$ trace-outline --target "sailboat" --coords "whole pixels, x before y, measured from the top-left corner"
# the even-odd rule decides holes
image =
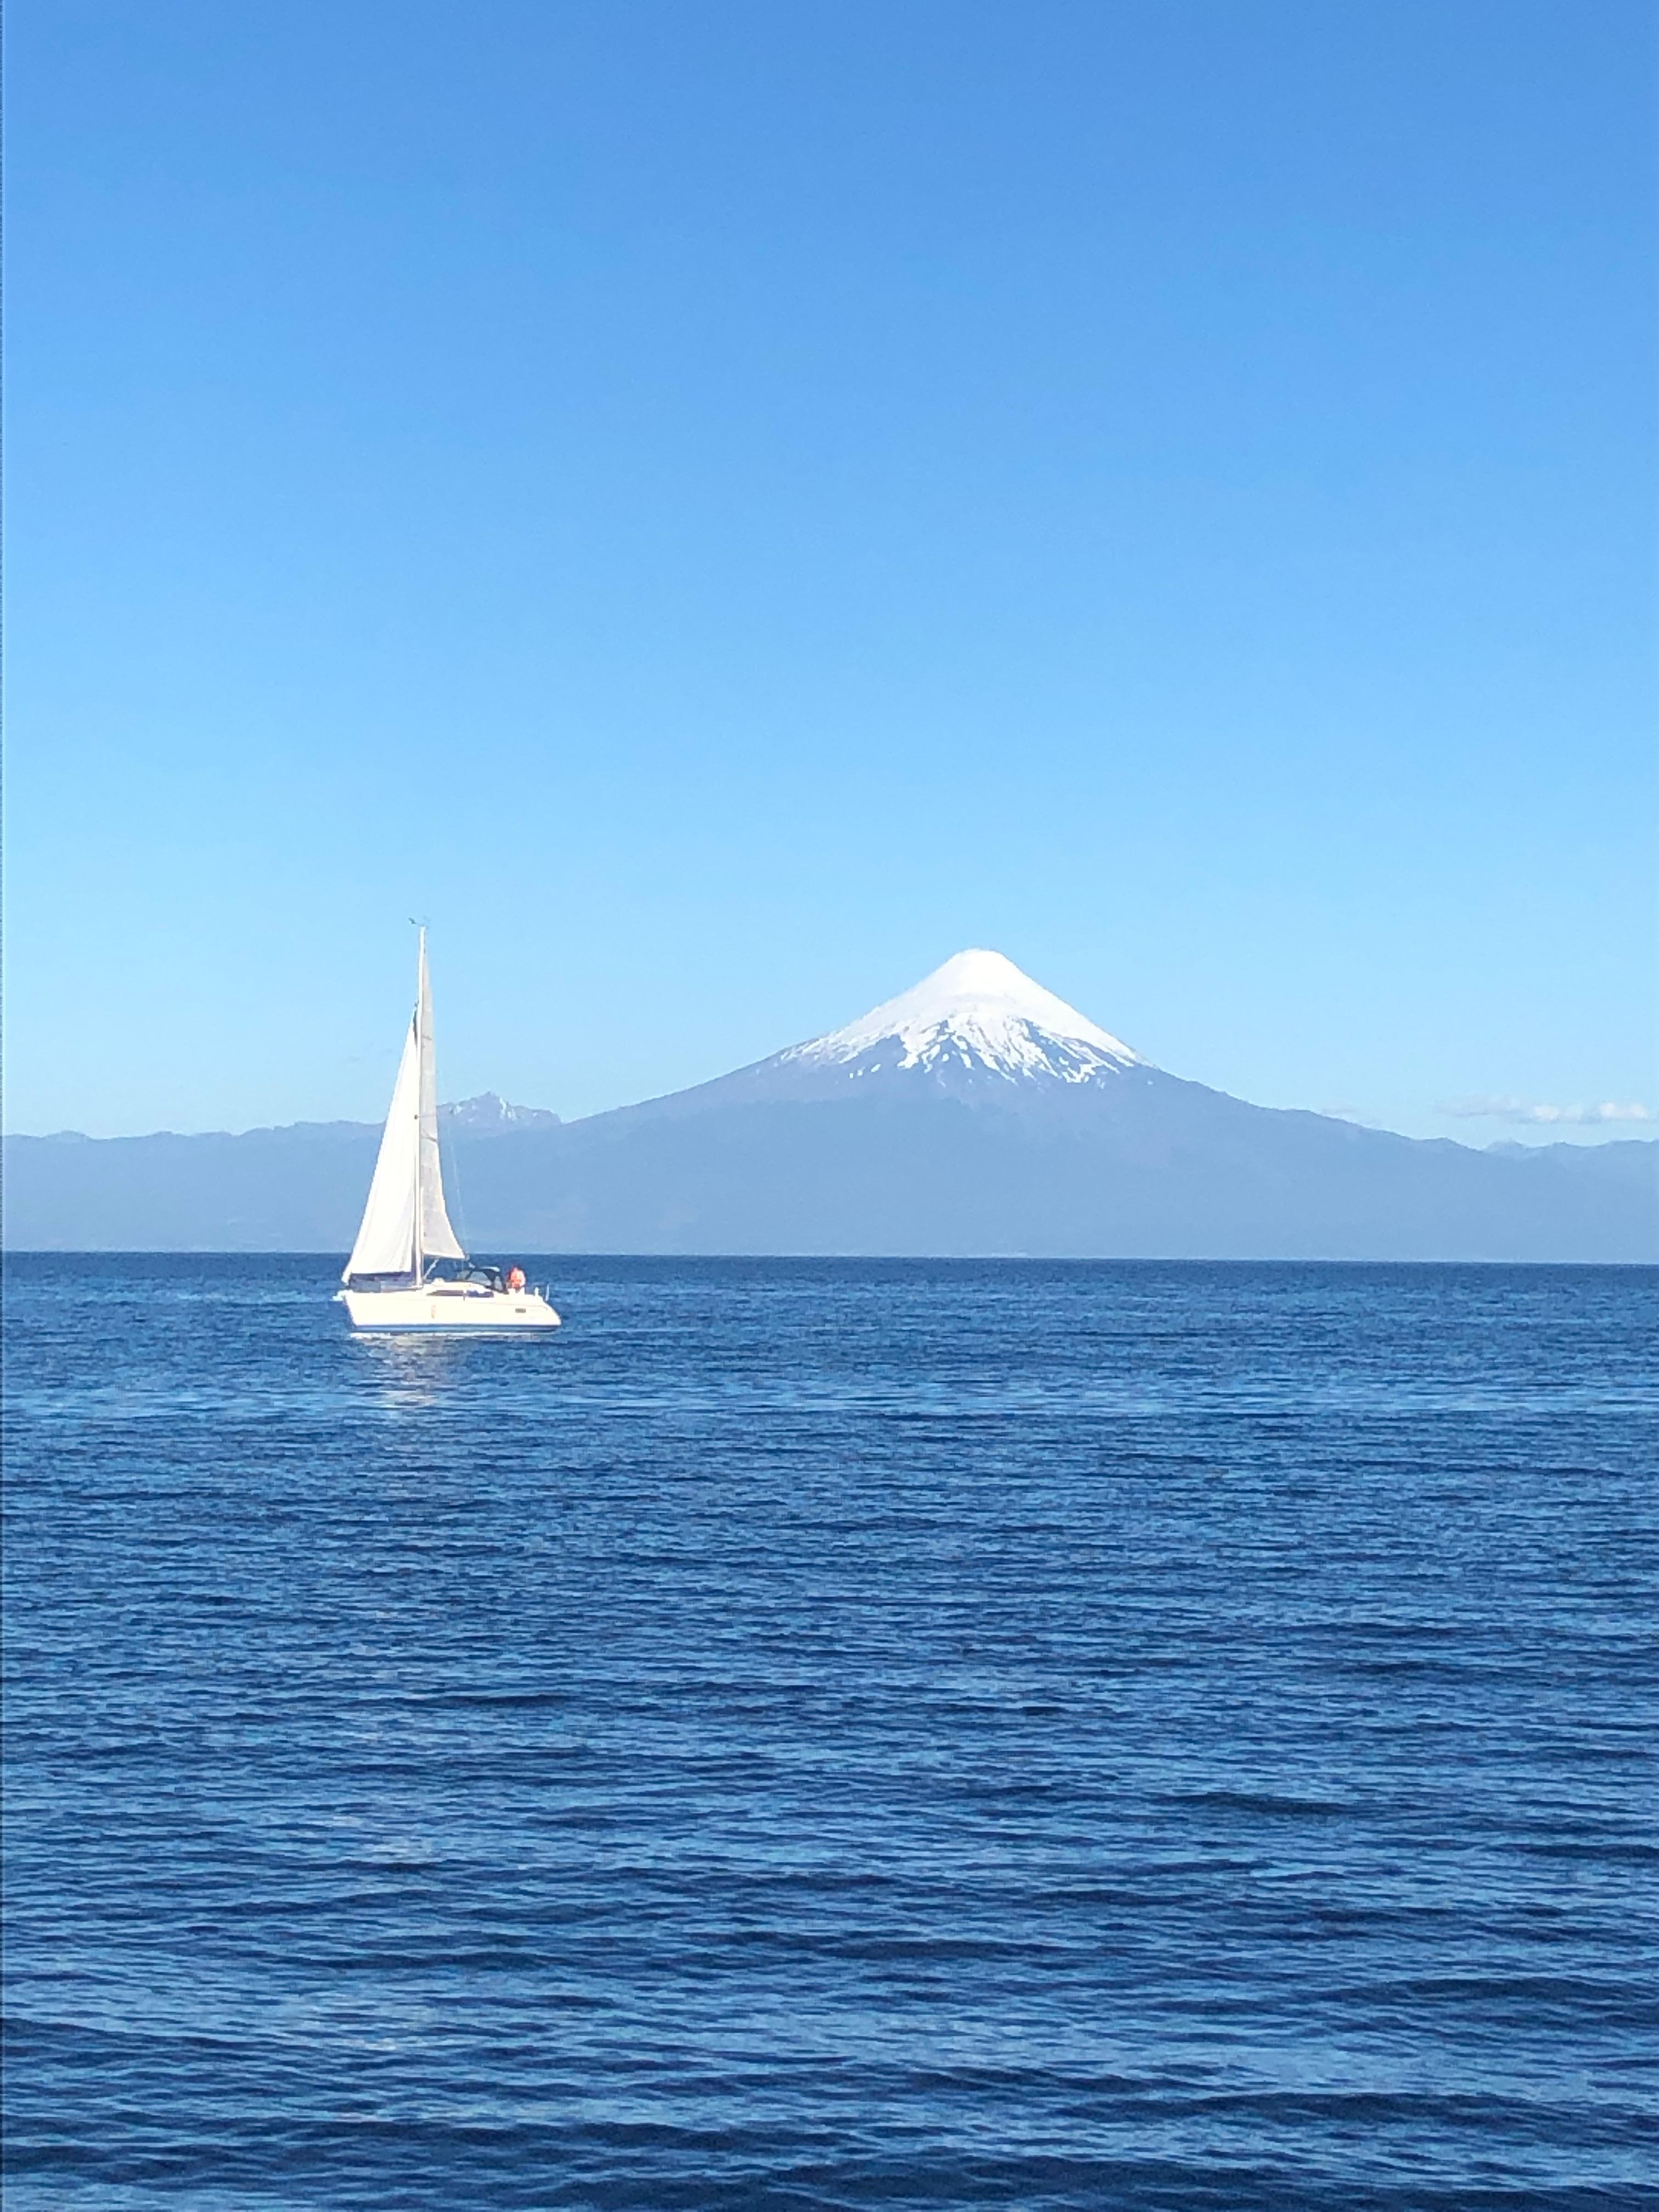
[[[425,930],[421,929],[416,1002],[403,1051],[364,1213],[337,1298],[345,1305],[353,1329],[367,1331],[518,1332],[556,1328],[561,1320],[542,1291],[526,1285],[522,1271],[477,1264],[469,1258],[450,1223],[445,1201],[438,1133],[435,1066]]]

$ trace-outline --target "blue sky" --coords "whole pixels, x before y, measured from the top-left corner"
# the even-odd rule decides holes
[[[444,1085],[581,1113],[696,1081],[849,1018],[967,945],[994,945],[1162,1065],[1241,1094],[1467,1139],[1641,1133],[1640,1126],[1514,1118],[1610,1100],[1656,1109],[1655,16],[1645,1],[1279,0],[492,0],[482,9],[346,0],[15,0],[9,18],[7,1121],[16,1129],[194,1128],[382,1113],[412,983],[411,915],[430,921]]]

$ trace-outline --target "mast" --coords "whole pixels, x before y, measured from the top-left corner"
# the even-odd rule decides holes
[[[415,1097],[416,1132],[414,1176],[413,1239],[414,1278],[416,1289],[420,1287],[424,1276],[422,1118],[422,1102],[418,1083]],[[415,1018],[417,1066],[421,1065],[424,1051],[427,1005],[426,931],[423,926],[420,928],[417,968],[417,996]]]

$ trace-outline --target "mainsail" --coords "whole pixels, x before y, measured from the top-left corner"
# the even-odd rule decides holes
[[[397,1275],[422,1279],[428,1258],[466,1258],[448,1218],[444,1200],[438,1134],[435,1066],[424,930],[421,932],[416,1005],[403,1051],[362,1222],[342,1279],[349,1282],[355,1277]]]

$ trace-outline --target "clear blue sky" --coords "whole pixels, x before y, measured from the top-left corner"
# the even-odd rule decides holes
[[[411,914],[430,921],[444,1085],[580,1113],[698,1080],[850,1018],[967,945],[994,946],[1164,1066],[1249,1097],[1467,1139],[1643,1133],[1449,1115],[1456,1102],[1643,1103],[1656,1111],[1655,12],[1630,0],[490,0],[481,8],[350,0],[15,0],[10,10],[7,1115],[16,1129],[198,1127],[382,1113],[412,984]]]

